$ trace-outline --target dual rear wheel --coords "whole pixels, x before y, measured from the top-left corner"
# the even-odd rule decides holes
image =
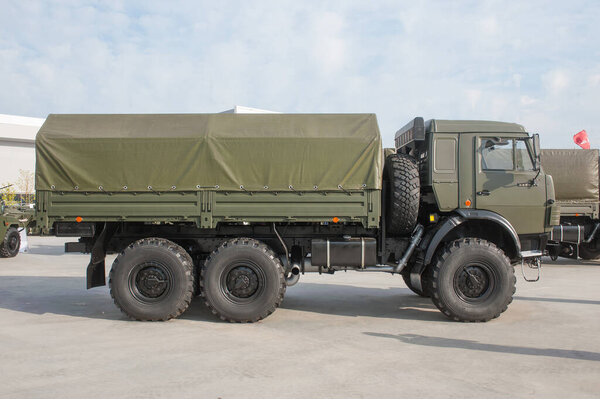
[[[125,249],[115,260],[111,271],[109,284],[111,293],[116,305],[129,317],[137,320],[154,321],[164,321],[181,315],[188,307],[194,295],[196,277],[194,264],[189,254],[180,246],[168,240],[159,238],[147,238],[135,242]],[[205,262],[199,277],[200,292],[208,308],[221,319],[232,322],[254,322],[266,317],[274,311],[282,301],[286,288],[282,264],[273,252],[264,244],[256,240],[244,238],[227,241],[215,250]]]

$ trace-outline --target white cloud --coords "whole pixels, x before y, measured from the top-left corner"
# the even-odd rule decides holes
[[[391,145],[394,131],[415,116],[469,119],[496,119],[519,122],[542,134],[542,146],[571,146],[571,135],[585,127],[593,144],[600,143],[600,126],[596,117],[600,94],[600,58],[593,37],[600,37],[600,30],[594,16],[600,15],[600,3],[593,1],[558,2],[547,8],[542,0],[525,2],[400,2],[389,0],[375,2],[353,1],[298,2],[288,1],[246,2],[182,1],[174,8],[169,2],[151,1],[141,3],[75,1],[15,2],[4,5],[0,18],[0,112],[42,117],[51,112],[215,112],[240,104],[289,112],[376,112],[386,145]]]
[[[536,99],[526,95],[520,97],[520,104],[524,106],[529,106],[536,103],[537,101]]]
[[[488,35],[495,35],[500,32],[499,31],[499,25],[497,19],[493,16],[487,16],[489,17],[484,17],[479,23],[479,25],[483,34]]]
[[[563,70],[558,69],[550,71],[543,75],[542,79],[544,83],[546,90],[553,95],[558,95],[562,93],[569,85],[570,81],[569,73]]]

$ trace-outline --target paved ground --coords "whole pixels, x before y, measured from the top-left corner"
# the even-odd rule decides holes
[[[600,383],[600,263],[562,261],[546,264],[542,282],[529,285],[519,278],[515,301],[499,319],[483,324],[466,324],[447,321],[428,300],[413,295],[396,275],[341,273],[331,276],[308,275],[288,291],[282,307],[264,321],[249,325],[228,324],[215,320],[197,299],[180,319],[158,324],[127,321],[113,305],[106,287],[86,291],[84,277],[88,256],[62,253],[62,240],[54,238],[31,238],[31,251],[12,259],[0,259],[0,397],[12,398],[53,397],[174,397],[213,398],[412,397],[502,398],[511,397],[576,398],[599,397]]]

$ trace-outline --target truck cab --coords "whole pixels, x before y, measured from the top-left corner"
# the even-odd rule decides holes
[[[430,225],[444,220],[448,223],[456,223],[459,219],[464,228],[479,229],[479,233],[505,250],[513,263],[533,256],[539,257],[544,249],[551,226],[552,214],[559,212],[554,205],[554,190],[551,176],[546,175],[540,167],[539,156],[539,139],[537,135],[529,135],[523,126],[513,123],[484,121],[432,120],[425,121],[421,118],[416,118],[395,134],[396,151],[412,155],[418,162],[421,179],[421,205],[428,211],[420,213],[431,219],[421,221]]]

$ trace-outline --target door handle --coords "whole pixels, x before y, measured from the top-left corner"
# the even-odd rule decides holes
[[[478,191],[476,194],[480,196],[488,196],[490,195],[490,191],[488,190],[481,190],[483,191]]]

